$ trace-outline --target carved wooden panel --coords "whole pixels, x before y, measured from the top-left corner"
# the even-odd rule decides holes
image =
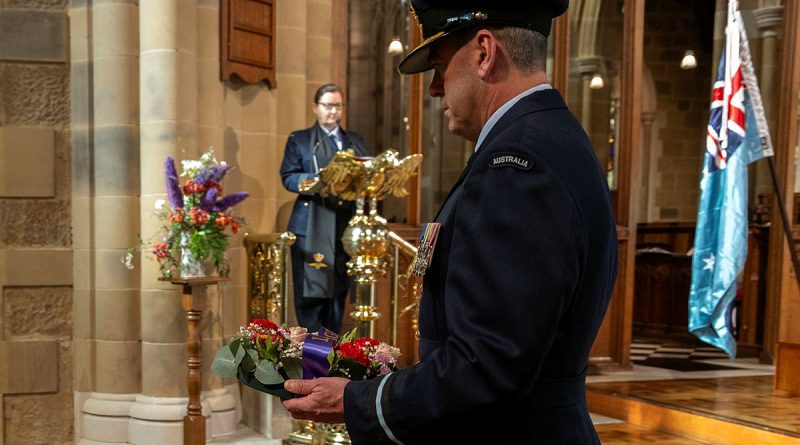
[[[271,88],[276,88],[275,71],[275,9],[277,0],[222,0],[221,6],[220,41],[221,59],[220,63],[222,80],[229,80],[233,74],[248,83],[257,83],[265,80]]]

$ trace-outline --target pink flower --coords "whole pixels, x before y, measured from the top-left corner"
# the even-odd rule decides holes
[[[375,358],[382,363],[394,362],[398,359],[401,354],[400,349],[392,346],[385,343],[381,342],[377,347],[375,351]]]
[[[307,329],[303,327],[297,326],[287,328],[289,331],[289,338],[292,343],[299,344],[304,342],[306,338],[307,334]]]

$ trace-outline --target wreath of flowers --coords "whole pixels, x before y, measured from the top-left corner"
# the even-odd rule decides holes
[[[260,391],[286,398],[293,396],[283,389],[283,381],[290,379],[304,379],[303,364],[303,348],[309,333],[304,327],[287,327],[281,326],[267,319],[255,319],[240,327],[229,343],[220,347],[211,366],[212,371],[223,377],[236,377],[244,384]],[[354,329],[338,339],[327,356],[329,366],[327,376],[347,378],[353,380],[371,379],[397,370],[397,361],[400,355],[400,349],[371,338],[355,338],[356,330]]]

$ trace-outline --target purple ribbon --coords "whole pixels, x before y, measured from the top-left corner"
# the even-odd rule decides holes
[[[303,373],[303,379],[313,379],[317,377],[327,377],[330,366],[327,357],[339,339],[339,335],[321,326],[318,332],[308,334],[303,345],[302,363]]]

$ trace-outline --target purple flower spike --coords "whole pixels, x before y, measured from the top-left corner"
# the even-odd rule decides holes
[[[210,212],[214,211],[215,204],[218,194],[218,190],[215,188],[210,188],[205,193],[199,206],[204,210]]]
[[[194,179],[195,183],[201,184],[206,186],[211,178],[212,179],[214,175],[214,171],[213,170],[217,167],[211,166],[206,168],[198,174]]]
[[[222,164],[214,167],[215,170],[213,175],[211,179],[216,182],[220,182],[227,172],[229,168],[227,164]]]
[[[184,203],[183,196],[174,162],[173,156],[168,156],[165,161],[166,191],[171,204],[172,204],[173,208],[183,208]]]
[[[240,202],[249,196],[247,192],[238,192],[229,195],[223,198],[216,202],[213,207],[213,211],[222,212],[226,210],[236,204]]]

